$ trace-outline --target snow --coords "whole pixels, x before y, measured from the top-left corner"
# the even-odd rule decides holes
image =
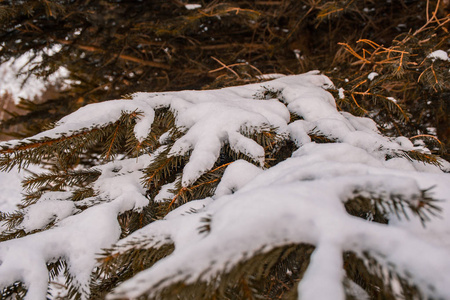
[[[202,7],[202,5],[200,4],[185,4],[185,8],[189,10],[192,10],[197,9]]]
[[[376,72],[372,72],[366,77],[371,81],[373,81],[376,76],[378,76],[380,75]]]
[[[430,298],[444,298],[450,294],[450,174],[443,173],[439,166],[413,162],[397,154],[406,151],[427,151],[421,146],[415,146],[405,137],[389,138],[382,136],[372,120],[337,111],[335,100],[327,90],[334,84],[325,76],[315,71],[304,74],[281,77],[268,82],[216,90],[134,94],[131,100],[115,100],[86,106],[59,121],[54,128],[26,140],[6,142],[0,146],[17,145],[46,137],[56,137],[114,122],[124,113],[137,113],[138,117],[134,132],[139,141],[145,139],[155,118],[155,109],[166,107],[175,115],[175,124],[183,134],[172,146],[164,145],[150,155],[144,154],[137,158],[116,160],[94,168],[102,173],[93,185],[95,196],[76,202],[69,201],[71,192],[45,192],[40,200],[26,209],[22,228],[28,232],[43,228],[53,221],[53,228],[20,238],[0,243],[0,288],[20,280],[29,288],[26,299],[44,299],[47,293],[48,279],[46,263],[65,258],[76,287],[83,289],[82,298],[88,299],[91,272],[98,264],[96,260],[102,249],[114,247],[115,255],[133,247],[158,248],[169,243],[175,246],[174,252],[121,284],[109,295],[108,299],[137,298],[146,294],[155,298],[163,288],[179,282],[186,284],[213,280],[253,254],[288,245],[304,243],[316,246],[308,268],[297,289],[302,300],[345,299],[342,253],[349,250],[359,254],[367,252],[385,266],[410,279]],[[158,154],[170,147],[169,156],[190,155],[181,175],[182,187],[189,187],[203,174],[211,170],[225,144],[235,151],[245,154],[252,162],[237,160],[228,166],[213,196],[188,202],[166,215],[164,219],[155,221],[120,240],[121,230],[116,216],[129,210],[140,211],[149,203],[142,181],[143,171]],[[345,210],[344,204],[356,196],[369,196],[386,202],[403,199],[402,206],[409,219],[392,214],[388,225],[370,222],[350,215]],[[244,133],[260,132],[265,128],[274,128],[279,138],[293,141],[299,148],[287,159],[270,168],[265,168],[264,149]],[[417,207],[423,189],[430,189],[442,210],[442,218],[432,218],[424,227],[411,208]],[[175,186],[173,182],[163,186],[153,201],[171,200]],[[336,143],[316,143],[308,136],[312,133],[324,135]],[[277,91],[277,99],[256,99],[256,95],[268,90]],[[303,119],[289,123],[291,112]],[[209,232],[198,231],[209,220]],[[167,132],[160,140],[167,141],[171,133]],[[448,168],[448,163],[442,161],[443,168]],[[386,161],[386,156],[396,157]]]
[[[151,161],[151,157],[147,156],[134,159],[117,161],[98,167],[103,172],[95,186],[98,196],[77,202],[67,200],[70,196],[71,192],[55,192],[45,193],[39,202],[28,207],[25,211],[24,221],[20,226],[27,231],[43,228],[51,221],[55,221],[57,226],[45,231],[20,238],[0,243],[0,256],[2,263],[0,267],[0,286],[6,286],[18,280],[23,281],[28,288],[26,299],[46,299],[48,280],[46,263],[55,261],[60,258],[66,259],[70,273],[73,277],[75,286],[85,291],[81,299],[87,299],[91,277],[91,273],[96,264],[97,254],[118,240],[121,232],[116,216],[130,209],[141,210],[148,202],[144,189],[140,184],[140,178],[144,175],[140,170]],[[80,214],[77,206],[81,207],[86,205],[91,206]]]
[[[395,103],[399,102],[396,100],[398,99],[396,99],[393,97],[387,97],[387,99]]]
[[[437,59],[445,61],[450,61],[450,59],[447,53],[443,50],[437,50],[426,56],[434,61]]]
[[[45,92],[47,88],[53,84],[63,84],[69,74],[68,70],[62,67],[52,74],[45,80],[33,74],[28,77],[28,71],[36,64],[40,63],[43,60],[39,53],[37,55],[30,51],[15,59],[11,59],[2,63],[0,66],[0,96],[7,93],[11,95],[16,103],[17,104],[21,98],[32,100],[41,96]],[[54,53],[59,51],[60,46],[54,46],[53,48],[43,50],[47,55],[51,55]]]
[[[141,156],[138,160],[134,159],[129,159],[117,161],[101,166],[100,169],[102,173],[95,183],[94,188],[98,193],[98,197],[102,199],[110,199],[116,202],[123,202],[123,207],[117,212],[121,213],[132,209],[139,211],[144,207],[148,205],[148,200],[145,196],[146,192],[145,188],[141,185],[140,181],[144,174],[141,170],[152,161],[152,157],[148,156]]]
[[[69,217],[61,221],[58,227],[36,234],[29,235],[22,238],[2,242],[0,246],[0,255],[2,262],[0,269],[0,286],[8,285],[18,280],[22,281],[29,288],[25,299],[46,299],[48,279],[46,262],[54,261],[59,258],[65,258],[68,263],[70,274],[75,274],[74,279],[75,285],[89,292],[89,285],[91,272],[96,262],[96,255],[101,249],[109,246],[120,237],[120,227],[116,220],[117,212],[116,203],[112,202],[91,208],[80,214]]]
[[[38,229],[42,229],[52,221],[57,222],[80,211],[75,207],[74,202],[69,200],[57,200],[66,198],[66,195],[62,196],[60,192],[54,192],[52,193],[47,193],[41,198],[39,202],[30,206],[25,209],[24,214],[24,219],[19,227],[28,233]],[[49,196],[50,199],[44,199]]]
[[[230,165],[226,170],[215,192],[215,197],[218,197],[226,195],[231,194],[240,189],[244,186],[251,180],[261,173],[263,172],[263,170],[248,162],[243,160],[237,160]]]
[[[387,168],[380,164],[366,165],[361,149],[348,147],[343,151],[332,155],[335,145],[310,143],[308,149],[267,170],[263,171],[232,194],[216,197],[214,201],[203,202],[204,207],[195,214],[180,214],[151,224],[121,241],[121,245],[144,236],[153,238],[160,243],[169,241],[175,243],[175,252],[121,285],[107,299],[136,298],[145,293],[153,297],[157,291],[182,280],[185,284],[194,283],[198,280],[211,280],[247,256],[262,250],[266,251],[290,243],[309,243],[318,246],[312,257],[312,262],[299,286],[300,299],[345,299],[341,283],[343,278],[342,267],[342,252],[351,250],[361,254],[365,250],[387,264],[393,265],[400,274],[411,274],[421,289],[434,296],[444,297],[450,293],[450,274],[448,270],[450,263],[449,248],[437,244],[431,245],[413,232],[403,228],[368,222],[348,215],[343,208],[343,202],[350,198],[355,189],[365,190],[369,193],[377,192],[381,195],[402,195],[413,200],[420,195],[419,183],[430,175],[425,173],[402,171]],[[211,218],[211,231],[205,237],[197,231],[205,217]],[[448,185],[440,184],[436,189],[439,193],[450,192]],[[450,238],[446,228],[441,226],[440,236],[446,241]],[[191,203],[187,203],[176,211],[189,211]],[[449,182],[450,174],[440,174],[441,180]],[[162,227],[166,240],[160,238]],[[409,221],[403,220],[406,229]],[[234,162],[241,165],[238,169],[242,169],[242,162]],[[435,291],[428,288],[434,285]],[[181,227],[183,234],[178,234]]]
[[[266,80],[275,79],[283,77],[287,76],[286,75],[277,73],[270,73],[272,74],[267,74],[257,75],[256,78],[262,80]]]
[[[22,176],[18,173],[16,168],[7,173],[0,172],[0,212],[11,212],[15,210],[17,204],[19,204],[22,197],[21,192],[22,192],[21,185]]]
[[[155,196],[154,201],[157,202],[163,202],[168,199],[172,199],[175,196],[173,192],[170,191],[175,189],[175,187],[176,181],[173,182],[162,186],[158,194]]]
[[[343,88],[339,88],[338,91],[339,99],[345,99],[345,93],[344,95],[345,90]]]
[[[326,241],[322,243],[319,243],[311,258],[310,264],[301,282],[298,286],[298,299],[345,299],[345,294],[343,286],[341,282],[344,277],[344,272],[341,267],[343,263],[341,247],[332,243]]]

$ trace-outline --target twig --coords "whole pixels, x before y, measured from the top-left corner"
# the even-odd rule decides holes
[[[122,60],[131,61],[142,65],[169,70],[170,66],[167,65],[162,63],[151,61],[144,60],[142,59],[127,55],[121,54],[117,57]],[[75,44],[69,41],[61,40],[57,39],[56,42],[66,45],[69,45],[77,47],[79,49],[87,51],[92,52],[106,53],[106,51],[100,48],[94,46],[84,45]]]
[[[236,75],[238,79],[241,79],[239,75],[233,70],[229,67],[234,65],[226,66],[228,65],[226,65],[222,62],[216,58],[212,56],[210,57],[213,59],[223,66],[223,68],[221,68],[221,69],[225,68],[232,72],[235,76]],[[213,71],[209,71],[212,72],[217,71],[215,70],[211,70]]]

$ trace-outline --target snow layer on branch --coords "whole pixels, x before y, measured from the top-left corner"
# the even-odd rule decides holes
[[[215,197],[218,197],[226,195],[231,194],[240,189],[262,172],[263,170],[248,162],[243,160],[237,160],[230,165],[226,170],[215,192]]]
[[[431,243],[406,228],[410,222],[403,220],[405,226],[392,226],[369,222],[346,214],[343,204],[354,196],[355,189],[384,197],[391,195],[403,196],[412,206],[420,196],[422,189],[430,187],[430,182],[438,183],[434,189],[437,195],[448,198],[450,188],[443,182],[450,180],[450,175],[440,173],[438,181],[424,180],[431,174],[398,170],[387,168],[364,150],[347,144],[319,144],[311,143],[301,149],[292,157],[267,170],[263,171],[252,180],[243,183],[241,188],[231,195],[217,196],[214,201],[206,199],[199,203],[195,201],[182,206],[162,220],[153,223],[121,241],[119,245],[126,245],[143,237],[152,237],[153,241],[148,247],[171,240],[176,246],[173,253],[119,286],[108,299],[136,298],[143,294],[155,296],[158,291],[177,282],[192,284],[200,280],[209,281],[254,253],[293,243],[308,243],[316,246],[311,263],[298,289],[301,299],[345,299],[343,287],[342,255],[343,251],[353,251],[360,254],[366,251],[387,266],[393,266],[395,271],[411,278],[427,295],[439,298],[450,294],[450,248],[446,248],[445,244]],[[440,224],[434,234],[445,240],[450,237],[448,218],[444,224]],[[230,174],[223,177],[235,174],[234,170],[245,170],[245,163],[238,161],[230,166]],[[198,232],[206,217],[210,220],[210,233]],[[191,210],[193,203],[201,207],[196,213],[182,214]],[[413,217],[407,206],[406,211]],[[225,194],[219,189],[219,194]]]
[[[175,196],[173,192],[171,191],[176,189],[176,181],[178,180],[175,180],[175,181],[162,186],[160,190],[153,200],[156,202],[163,202],[168,199],[172,199]]]
[[[447,53],[448,52],[446,52],[442,50],[437,50],[426,56],[434,61],[437,59],[445,61],[449,61],[450,59]]]
[[[25,209],[24,222],[20,225],[26,232],[42,228],[53,220],[57,225],[51,229],[16,239],[0,243],[0,289],[20,280],[29,288],[25,299],[45,299],[48,285],[47,262],[54,262],[60,258],[66,260],[69,272],[73,278],[74,285],[82,290],[82,298],[87,299],[89,292],[89,285],[91,278],[91,273],[96,264],[96,256],[103,249],[109,247],[118,240],[121,232],[116,216],[130,209],[140,210],[149,203],[145,195],[145,190],[140,183],[140,178],[144,175],[140,170],[151,162],[152,158],[148,155],[133,159],[116,161],[97,167],[102,173],[95,186],[98,196],[85,199],[79,202],[67,201],[70,196],[70,192],[45,192],[39,201]],[[79,213],[76,207],[90,207]]]
[[[67,262],[70,274],[74,277],[74,284],[86,293],[89,293],[89,285],[91,273],[96,261],[96,254],[103,248],[108,247],[120,237],[120,227],[117,221],[117,215],[123,203],[113,202],[93,207],[80,214],[69,217],[60,222],[55,228],[35,234],[29,235],[22,238],[7,241],[0,244],[0,258],[2,262],[0,266],[0,286],[5,287],[19,280],[23,282],[28,289],[26,300],[34,299],[38,300],[45,299],[47,293],[48,277],[47,262],[53,262],[60,258],[64,258]]]
[[[246,137],[241,133],[261,130],[264,125],[277,128],[277,132],[282,135],[291,134],[291,138],[300,146],[311,141],[308,134],[312,132],[326,136],[330,139],[359,147],[380,158],[393,151],[406,149],[397,142],[389,140],[378,133],[374,122],[369,119],[355,117],[347,113],[338,113],[333,96],[324,89],[333,85],[327,77],[314,71],[301,75],[282,77],[269,82],[209,91],[186,91],[162,93],[135,93],[131,100],[115,100],[86,106],[60,120],[55,128],[22,141],[12,141],[0,144],[5,146],[30,142],[37,139],[54,138],[95,126],[99,126],[113,122],[119,119],[122,113],[140,112],[134,131],[136,137],[140,142],[148,135],[155,116],[155,109],[165,107],[170,109],[176,117],[175,123],[178,128],[184,131],[184,135],[175,142],[170,151],[171,156],[185,155],[192,150],[190,158],[183,171],[182,184],[184,188],[195,182],[201,175],[210,170],[218,158],[222,146],[227,142],[234,151],[245,154],[260,166],[264,166],[264,149],[254,141]],[[257,96],[268,90],[278,93],[278,99],[259,100]],[[291,112],[303,118],[303,120],[288,124]]]
[[[37,203],[26,208],[24,212],[24,219],[18,228],[22,228],[27,233],[37,229],[41,229],[53,221],[57,222],[65,218],[74,214],[79,211],[75,206],[74,202],[69,200],[61,200],[64,199],[68,199],[72,193],[68,192],[48,192],[43,195]]]
[[[121,213],[133,209],[139,211],[144,207],[148,205],[148,200],[145,196],[146,190],[141,183],[141,179],[144,175],[141,170],[151,162],[153,158],[150,156],[141,156],[137,159],[128,159],[109,163],[100,167],[102,174],[97,180],[94,185],[94,189],[98,190],[98,197],[102,199],[108,199],[116,201],[120,201],[124,204],[119,213]]]
[[[303,299],[326,300],[330,292],[342,300],[342,251],[368,252],[379,260],[393,266],[400,274],[409,274],[422,290],[436,297],[450,294],[449,212],[444,210],[445,220],[428,222],[431,231],[420,231],[415,220],[410,229],[403,220],[397,220],[390,226],[371,223],[347,214],[343,205],[356,191],[384,197],[391,195],[401,196],[414,205],[422,190],[433,186],[438,199],[450,200],[449,175],[442,173],[438,167],[414,163],[399,157],[386,161],[385,156],[396,151],[418,150],[404,138],[389,139],[379,134],[373,121],[337,111],[333,97],[324,89],[333,85],[328,78],[313,71],[302,75],[282,77],[269,82],[209,91],[188,91],[164,93],[136,93],[131,100],[116,100],[87,106],[60,120],[55,128],[23,141],[14,141],[9,144],[27,143],[46,137],[55,138],[88,128],[114,122],[124,113],[140,112],[134,133],[139,141],[145,138],[153,122],[156,109],[166,107],[174,113],[176,126],[184,133],[170,149],[170,155],[192,154],[183,171],[182,184],[186,188],[213,166],[223,145],[228,143],[233,150],[247,154],[258,167],[242,161],[233,162],[226,171],[214,197],[190,202],[169,213],[164,220],[156,221],[120,241],[118,251],[124,251],[136,241],[150,238],[152,242],[145,247],[156,247],[169,242],[175,244],[175,251],[152,267],[120,285],[109,298],[136,297],[144,293],[156,293],[158,289],[183,280],[187,284],[211,279],[257,251],[269,251],[275,247],[296,243],[308,243],[317,246],[312,263],[299,287]],[[152,162],[153,156],[143,155],[138,158],[116,161],[97,167],[102,173],[94,185],[97,196],[74,203],[75,207],[67,205],[65,196],[44,199],[28,209],[24,228],[28,231],[41,228],[54,220],[57,225],[51,229],[0,244],[0,287],[7,286],[21,279],[29,289],[27,299],[45,299],[48,281],[46,263],[62,258],[68,261],[69,271],[85,298],[89,296],[88,286],[97,253],[117,242],[121,233],[116,215],[132,209],[139,211],[149,203],[141,181],[143,170]],[[264,152],[261,146],[244,136],[242,132],[253,132],[275,126],[279,134],[294,141],[300,147],[290,158],[267,170],[260,168],[264,162]],[[331,289],[316,297],[309,292],[317,286],[318,276],[326,281]],[[311,141],[310,134],[322,135],[338,143],[318,144]],[[276,91],[277,99],[257,99],[267,91]],[[159,201],[170,195],[171,185],[166,185],[158,197]],[[197,229],[205,225],[206,220],[211,220],[209,234]],[[289,123],[291,112],[303,119]],[[442,206],[450,208],[449,202],[442,202]],[[35,219],[43,211],[42,220]],[[161,153],[162,147],[154,155]]]

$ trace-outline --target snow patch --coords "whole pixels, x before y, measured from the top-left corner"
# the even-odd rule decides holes
[[[371,81],[373,81],[375,77],[379,76],[380,75],[376,72],[372,72],[366,77]]]
[[[434,61],[437,59],[445,61],[450,61],[450,59],[447,53],[443,50],[436,50],[428,55],[427,57]]]
[[[202,7],[202,5],[200,4],[185,4],[185,8],[188,10],[192,10],[197,9]]]

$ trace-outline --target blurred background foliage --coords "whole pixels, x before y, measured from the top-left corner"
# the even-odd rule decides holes
[[[429,57],[435,50],[449,50],[450,0],[419,0],[339,0],[333,1],[311,0],[221,1],[141,0],[1,0],[0,5],[0,61],[5,62],[30,52],[43,57],[39,63],[33,63],[27,72],[47,77],[63,66],[70,71],[70,85],[45,95],[40,99],[22,99],[19,107],[21,111],[4,106],[8,114],[0,125],[1,133],[17,137],[25,137],[43,130],[62,117],[86,104],[119,98],[136,91],[151,92],[190,89],[209,89],[260,81],[265,73],[297,74],[316,69],[331,77],[336,87],[330,91],[335,95],[339,109],[375,119],[384,135],[405,135],[416,143],[425,143],[433,152],[438,153],[448,160],[450,144],[450,86],[449,75],[450,61]],[[45,49],[56,49],[51,54]]]

